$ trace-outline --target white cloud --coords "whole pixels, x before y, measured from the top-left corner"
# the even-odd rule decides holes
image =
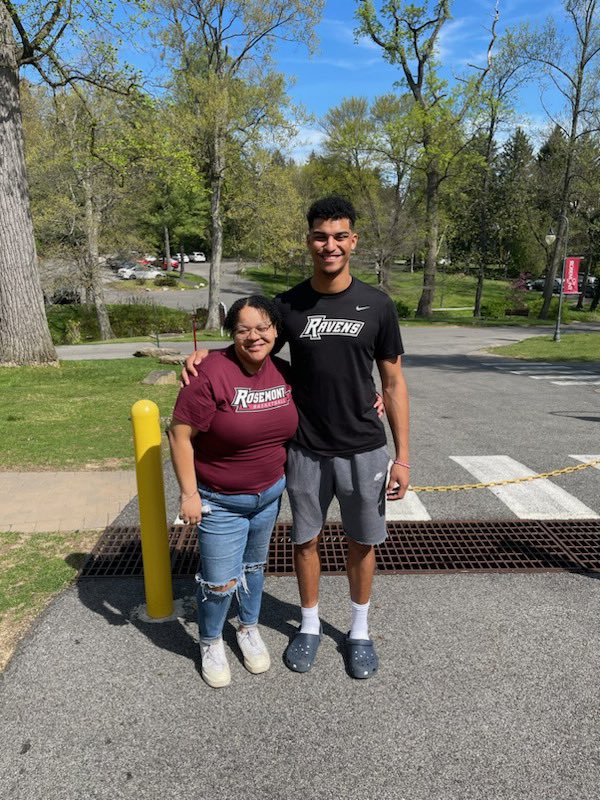
[[[295,139],[295,143],[290,149],[290,155],[296,161],[300,163],[306,162],[311,152],[320,150],[322,144],[325,138],[325,133],[321,130],[315,128],[301,127]]]

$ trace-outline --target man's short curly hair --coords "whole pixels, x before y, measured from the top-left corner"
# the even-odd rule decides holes
[[[310,229],[316,219],[331,220],[348,219],[350,222],[350,227],[353,228],[356,220],[356,212],[352,203],[345,198],[339,195],[329,195],[315,201],[308,210],[307,215],[308,224]]]

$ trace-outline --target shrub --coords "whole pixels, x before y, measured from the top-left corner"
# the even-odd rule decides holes
[[[561,311],[561,322],[568,323],[572,318],[566,298],[563,297],[563,301]],[[559,301],[558,297],[553,297],[550,304],[548,318],[550,320],[556,320],[558,312],[558,307]],[[531,304],[531,312],[533,316],[539,318],[543,303],[543,298],[542,298]]]
[[[166,275],[160,276],[154,279],[154,286],[164,286],[173,287],[178,285],[178,277],[174,275]]]
[[[504,317],[507,306],[506,300],[489,300],[481,304],[481,318],[500,318]]]
[[[64,335],[65,339],[68,344],[78,344],[82,342],[81,322],[73,319],[67,319],[65,326],[65,331]]]
[[[107,307],[110,323],[115,337],[145,336],[155,333],[174,333],[189,332],[191,328],[190,315],[184,311],[146,303],[128,303],[130,304],[111,305]],[[77,332],[80,337],[79,341],[87,341],[99,339],[100,335],[95,309],[93,305],[69,305],[67,306],[50,306],[46,310],[49,327],[54,344],[74,343],[70,338]]]
[[[411,316],[412,312],[410,308],[406,303],[401,300],[397,300],[395,303],[397,312],[400,318],[407,318]]]

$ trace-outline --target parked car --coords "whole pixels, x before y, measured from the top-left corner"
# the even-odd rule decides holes
[[[162,275],[162,270],[154,268],[143,267],[140,267],[132,271],[133,273],[130,278],[141,280],[152,280]]]
[[[184,253],[183,256],[183,262],[187,264],[190,260],[190,259],[188,255]],[[179,252],[175,254],[176,259],[181,262],[181,255]]]
[[[52,305],[81,304],[81,295],[79,291],[68,288],[60,288],[55,290],[51,296],[44,295],[44,300],[46,305]]]
[[[117,274],[120,278],[125,279],[129,279],[133,277],[133,273],[135,270],[140,268],[140,265],[134,262],[129,262],[123,266],[118,269]]]
[[[161,261],[161,266],[163,270],[173,269],[177,271],[180,267],[179,259],[175,258],[171,258],[169,263],[165,257]]]
[[[194,251],[190,256],[190,260],[193,262],[197,263],[206,262],[206,257],[204,253],[200,251]]]
[[[137,263],[145,266],[149,266],[155,264],[157,260],[157,257],[152,255],[145,255],[136,261]]]
[[[593,297],[595,293],[596,288],[598,281],[598,277],[594,276],[588,276],[588,279],[585,290],[585,297]],[[583,289],[584,276],[579,274],[578,281],[578,288],[580,293]]]
[[[528,282],[527,289],[534,291],[543,291],[545,283],[545,278],[538,278]]]

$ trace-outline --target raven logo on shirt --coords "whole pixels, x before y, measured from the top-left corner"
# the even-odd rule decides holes
[[[309,338],[312,340],[320,340],[322,336],[347,336],[356,338],[364,326],[365,322],[345,319],[329,319],[324,315],[316,315],[314,316],[308,316],[306,325],[299,338]]]
[[[256,391],[245,387],[235,387],[235,395],[231,403],[236,413],[262,411],[289,405],[290,399],[290,391],[284,384],[273,388]]]

